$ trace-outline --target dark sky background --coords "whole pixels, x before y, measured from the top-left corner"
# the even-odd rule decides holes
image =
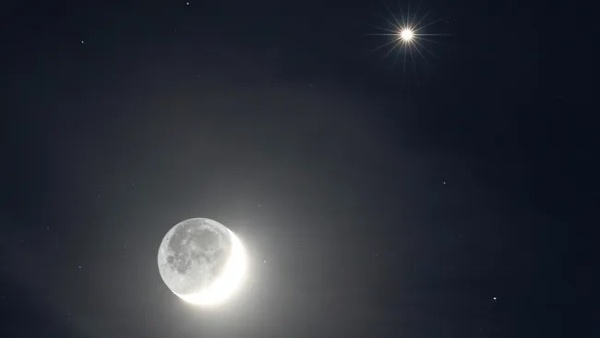
[[[2,46],[0,297],[1,337],[207,337],[332,337],[600,337],[599,312],[592,290],[600,283],[594,251],[600,206],[598,112],[592,79],[593,47],[591,9],[553,1],[422,0],[419,13],[430,12],[431,32],[448,34],[425,46],[434,54],[409,61],[406,71],[383,51],[369,52],[387,39],[370,35],[386,24],[381,17],[408,7],[408,2],[338,1],[166,1],[4,1],[0,7],[0,35]],[[176,222],[193,217],[210,217],[230,227],[245,242],[251,261],[249,278],[243,289],[226,305],[210,311],[183,303],[168,290],[158,272],[156,257],[161,238]]]

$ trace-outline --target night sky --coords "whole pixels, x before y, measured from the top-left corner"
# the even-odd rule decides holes
[[[600,312],[593,296],[600,281],[594,252],[600,218],[600,124],[592,62],[591,9],[555,1],[422,0],[418,2],[332,1],[15,1],[0,4],[2,91],[1,135],[0,300],[2,337],[292,338],[441,337],[600,337]],[[208,217],[229,226],[245,244],[250,260],[249,276],[243,288],[225,305],[210,310],[183,302],[169,291],[158,273],[157,251],[164,234],[178,222],[192,217]],[[423,42],[428,51],[402,63],[401,50],[376,49],[391,38],[379,36],[388,19],[408,8],[423,17],[429,32],[442,34]]]

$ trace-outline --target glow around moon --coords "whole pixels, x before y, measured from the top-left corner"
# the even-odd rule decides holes
[[[165,283],[173,293],[185,301],[196,305],[209,306],[220,304],[228,300],[235,291],[239,289],[246,276],[247,268],[247,259],[245,250],[241,241],[233,232],[218,222],[204,218],[195,218],[178,223],[166,234],[161,243],[158,254],[158,263],[160,275]]]

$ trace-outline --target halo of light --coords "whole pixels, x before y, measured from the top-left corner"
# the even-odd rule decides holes
[[[236,235],[232,231],[228,229],[230,235],[232,239],[232,248],[230,256],[220,276],[216,278],[212,284],[198,292],[187,294],[175,294],[186,302],[196,305],[211,306],[221,304],[228,299],[240,287],[246,276],[247,270],[247,257],[245,249],[242,243]]]

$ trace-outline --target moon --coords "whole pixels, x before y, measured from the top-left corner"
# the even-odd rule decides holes
[[[164,237],[158,250],[158,263],[159,271],[163,281],[172,292],[185,301],[196,305],[209,306],[220,304],[226,301],[241,285],[245,278],[247,267],[247,259],[245,250],[239,238],[230,230],[222,224],[213,220],[205,218],[194,218],[180,222],[170,229]]]

